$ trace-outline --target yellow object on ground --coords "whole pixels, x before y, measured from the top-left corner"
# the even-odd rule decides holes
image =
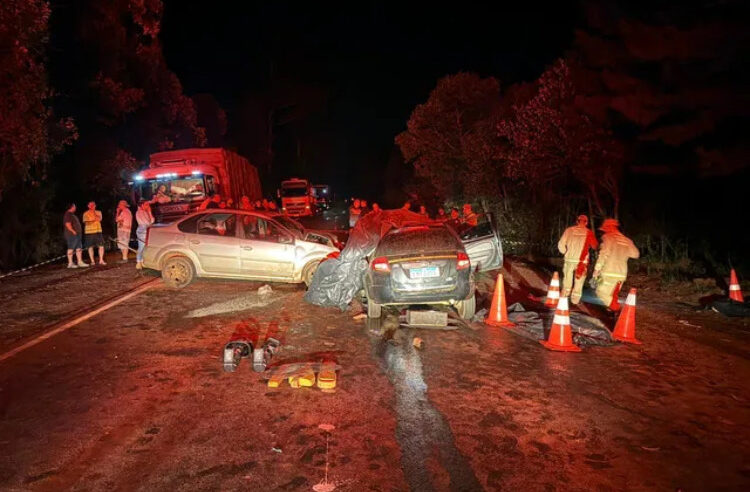
[[[336,386],[336,364],[332,362],[323,362],[321,365],[320,370],[318,374],[317,383],[318,388],[323,389],[334,389]]]
[[[289,385],[294,388],[306,387],[310,387],[314,386],[316,377],[313,368],[305,368],[289,377]]]
[[[270,388],[278,388],[283,380],[285,379],[282,373],[278,375],[273,375],[268,381],[267,386]]]

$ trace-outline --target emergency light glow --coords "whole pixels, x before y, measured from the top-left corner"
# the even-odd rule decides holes
[[[144,179],[143,175],[139,174],[138,174],[134,176],[134,180],[137,181],[143,181]]]
[[[194,170],[190,173],[195,176],[197,175],[200,175],[201,173],[201,172],[197,170]]]

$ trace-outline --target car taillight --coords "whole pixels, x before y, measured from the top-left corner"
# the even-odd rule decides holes
[[[383,273],[390,273],[391,269],[390,265],[386,257],[379,257],[372,260],[371,265],[372,270]]]
[[[463,252],[458,252],[457,257],[456,269],[458,270],[462,270],[470,267],[470,262],[469,258],[467,254]]]
[[[145,239],[144,246],[147,246],[149,241],[150,232],[151,228],[149,227],[148,226]]]

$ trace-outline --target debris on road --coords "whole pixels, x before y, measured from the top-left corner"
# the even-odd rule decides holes
[[[364,313],[360,313],[355,315],[351,318],[357,321],[359,321],[367,318],[367,315]]]
[[[430,310],[408,309],[405,316],[407,325],[417,327],[444,327],[448,325],[448,315],[446,311]]]
[[[415,337],[412,342],[412,344],[415,348],[420,349],[423,347],[423,340],[419,337]]]
[[[336,376],[336,370],[338,366],[333,361],[326,361],[321,364],[318,375],[317,386],[323,390],[331,390],[335,389],[337,381]]]
[[[259,296],[265,296],[269,295],[273,293],[273,288],[269,285],[267,284],[260,287],[257,292]]]
[[[282,453],[282,449],[281,448],[273,447],[272,446],[271,450],[276,453],[280,454]]]
[[[281,364],[267,369],[263,376],[268,379],[267,386],[270,388],[276,388],[280,387],[284,380],[288,379],[290,386],[296,388],[314,386],[317,372],[317,387],[323,390],[333,390],[336,386],[336,371],[340,370],[341,366],[332,361],[325,361],[321,362],[312,362],[290,363]]]

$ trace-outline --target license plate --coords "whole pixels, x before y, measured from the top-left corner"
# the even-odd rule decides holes
[[[439,276],[439,268],[435,266],[431,266],[429,267],[415,268],[410,270],[410,278],[433,278]]]

